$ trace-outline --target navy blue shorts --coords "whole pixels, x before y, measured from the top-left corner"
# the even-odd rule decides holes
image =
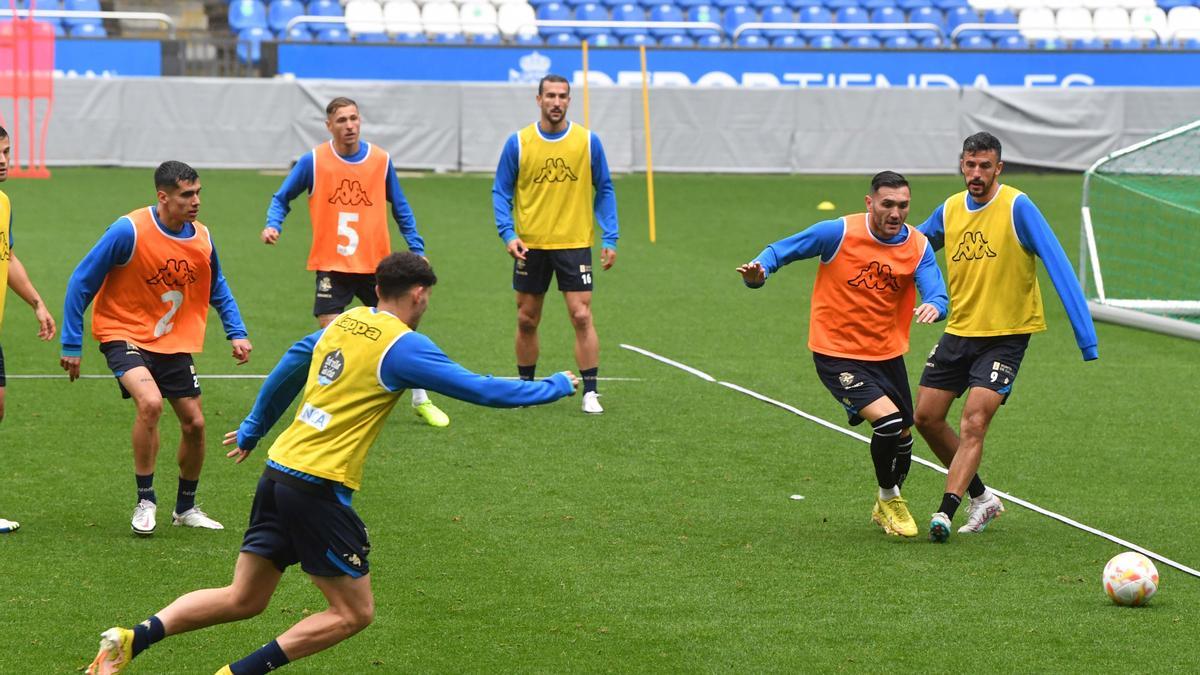
[[[317,316],[343,313],[356,296],[365,306],[372,307],[378,305],[378,298],[375,291],[376,277],[373,273],[350,273],[331,271],[317,271],[316,276],[316,287],[313,314]]]
[[[910,428],[913,424],[913,403],[905,364],[902,355],[883,361],[869,361],[834,357],[813,353],[813,358],[819,378],[829,391],[843,406],[847,412],[849,424],[853,426],[862,422],[863,418],[858,415],[860,410],[881,397],[889,397],[903,417],[903,425]]]
[[[123,398],[127,399],[132,397],[118,378],[136,367],[147,367],[163,398],[172,399],[200,396],[201,391],[192,355],[186,353],[164,354],[151,352],[124,341],[109,341],[99,345],[99,349],[105,356],[108,366],[118,380],[118,384]]]
[[[280,571],[298,562],[305,573],[323,577],[348,576],[358,578],[368,574],[370,545],[366,528],[351,506],[342,503],[328,486],[313,485],[268,467],[258,484],[241,550],[271,560]]]
[[[527,249],[525,260],[514,260],[513,277],[513,289],[519,292],[537,295],[545,294],[549,288],[551,277],[556,277],[558,290],[565,292],[570,291],[591,291],[593,287],[592,280],[592,254],[590,248],[551,250]]]
[[[980,387],[992,390],[1005,397],[1009,396],[1031,336],[1027,334],[981,337],[963,337],[944,333],[928,356],[920,382],[921,386],[955,392],[958,397],[969,387]]]

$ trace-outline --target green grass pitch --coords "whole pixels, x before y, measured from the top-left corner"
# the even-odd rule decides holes
[[[657,179],[658,242],[648,242],[643,177],[617,178],[622,234],[616,267],[596,275],[595,315],[602,344],[602,377],[629,378],[601,383],[606,415],[584,416],[577,397],[538,409],[486,410],[434,395],[454,421],[448,430],[428,429],[400,405],[372,452],[356,507],[372,532],[376,623],[346,643],[287,668],[294,673],[509,672],[1196,672],[1200,580],[1161,565],[1162,589],[1146,609],[1114,608],[1100,590],[1101,567],[1120,547],[1013,505],[986,533],[939,545],[886,537],[868,521],[874,487],[867,448],[859,442],[618,347],[623,342],[654,351],[836,422],[845,418],[815,377],[806,344],[808,301],[815,263],[794,263],[758,292],[745,289],[733,269],[771,242],[830,215],[814,207],[831,199],[841,213],[861,210],[868,177],[664,175]],[[185,591],[228,583],[264,452],[239,467],[225,459],[218,440],[250,410],[257,380],[204,380],[209,456],[200,487],[199,503],[228,527],[222,532],[185,531],[162,524],[153,539],[136,539],[128,529],[134,489],[128,436],[133,413],[110,380],[9,379],[6,418],[0,426],[0,515],[22,521],[22,531],[0,538],[0,625],[5,627],[0,673],[71,673],[90,661],[101,629],[140,621]],[[1195,503],[1200,474],[1195,447],[1200,344],[1099,324],[1100,361],[1084,364],[1051,283],[1042,275],[1050,331],[1035,336],[1012,397],[990,432],[981,475],[997,487],[1195,567],[1200,563]],[[515,318],[508,259],[491,223],[490,176],[418,176],[401,178],[440,279],[422,329],[454,358],[475,371],[511,375]],[[200,373],[266,373],[290,343],[311,331],[312,277],[303,267],[309,239],[306,205],[300,199],[275,249],[258,242],[268,199],[282,178],[250,172],[204,171],[201,219],[209,225],[256,347],[250,364],[236,371],[214,314]],[[153,198],[151,170],[57,169],[50,181],[10,181],[17,251],[58,318],[69,272],[111,221]],[[263,616],[172,638],[139,657],[131,673],[209,673],[265,643],[324,601],[298,569],[291,570]],[[1078,253],[1079,176],[1011,175],[1048,216],[1072,260]],[[58,345],[38,343],[31,312],[11,293],[2,338],[9,375],[57,373]],[[546,304],[539,373],[576,367],[562,300],[553,293]],[[915,465],[905,491],[923,532],[942,492],[942,475]],[[156,486],[167,515],[174,501],[177,424],[165,414]],[[961,182],[946,176],[915,178],[911,222],[919,222]],[[940,327],[915,327],[908,365],[913,383]],[[84,347],[84,373],[105,374],[103,360],[89,334]],[[919,439],[916,454],[933,459]]]

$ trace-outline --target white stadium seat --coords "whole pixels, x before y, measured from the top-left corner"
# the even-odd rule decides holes
[[[1027,9],[1044,7],[1045,0],[1009,0],[1008,7],[1015,13],[1019,15],[1022,12]]]
[[[1044,6],[1022,10],[1018,17],[1019,32],[1028,40],[1047,39],[1053,39],[1059,36],[1054,12]]]
[[[349,0],[345,7],[346,28],[351,34],[370,33],[383,33],[385,29],[382,7],[374,0]]]
[[[1062,38],[1068,40],[1087,40],[1095,37],[1091,11],[1081,7],[1069,7],[1059,10],[1056,14],[1056,25]]]
[[[969,3],[972,8],[981,13],[985,11],[1007,9],[1010,5],[1008,0],[969,0]]]
[[[1193,6],[1180,6],[1171,9],[1167,14],[1167,28],[1170,39],[1195,39],[1200,38],[1200,8]]]
[[[533,24],[536,19],[534,8],[526,2],[510,2],[499,6],[497,22],[501,34],[508,38],[518,35],[525,37],[534,37],[538,35],[538,28]]]
[[[423,32],[421,17],[421,10],[413,0],[392,0],[387,3],[383,9],[386,28],[387,32],[393,34],[407,34]]]
[[[468,35],[493,35],[498,33],[497,22],[497,9],[489,2],[478,0],[469,0],[460,7],[460,22],[464,33]]]
[[[1128,11],[1122,8],[1109,6],[1097,9],[1093,14],[1093,25],[1097,38],[1104,40],[1123,40],[1133,37]]]
[[[1132,9],[1142,7],[1155,7],[1156,5],[1155,0],[1118,0],[1118,5],[1126,9]]]
[[[1081,7],[1083,3],[1083,0],[1046,0],[1044,6],[1055,11],[1066,8],[1075,7]]]
[[[1166,15],[1160,7],[1139,7],[1130,11],[1130,23],[1135,36],[1140,39],[1156,39],[1163,41],[1169,39]]]
[[[462,32],[458,9],[453,3],[444,1],[436,1],[423,5],[421,9],[422,24],[426,33],[433,34],[456,34]]]

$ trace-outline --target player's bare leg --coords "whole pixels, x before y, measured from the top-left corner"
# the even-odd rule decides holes
[[[173,514],[173,525],[184,526],[208,529],[223,529],[223,525],[210,517],[196,506],[195,497],[205,455],[205,421],[202,410],[200,396],[171,399],[170,403],[179,421],[181,429],[181,438],[177,459],[180,471],[176,504]]]
[[[569,317],[575,332],[575,356],[583,385],[582,409],[584,413],[597,414],[603,413],[603,408],[598,401],[597,380],[599,353],[599,341],[595,328],[591,308],[592,291],[565,291],[564,296]]]
[[[984,439],[992,418],[1003,402],[1004,396],[991,390],[974,386],[968,393],[961,417],[959,443],[949,467],[945,489],[939,511],[933,515],[930,526],[930,540],[937,542],[946,542],[950,533],[950,523],[969,485],[975,485],[980,492],[980,500],[972,499],[972,507],[977,507],[976,501],[995,502],[995,507],[980,524],[978,515],[973,509],[967,526],[959,531],[981,531],[991,519],[1004,510],[997,499],[983,488],[976,475],[982,456]]]
[[[252,553],[241,552],[238,556],[232,581],[228,586],[197,590],[181,596],[156,614],[165,629],[165,635],[173,635],[228,622],[243,620],[260,614],[267,606],[283,573],[270,560]]]
[[[540,348],[538,333],[545,298],[544,294],[535,294],[516,292],[517,314],[517,324],[515,340],[515,350],[518,366],[527,366],[536,365],[539,356]]]
[[[328,326],[337,315],[338,314],[324,314],[320,315],[316,315],[316,319],[320,328],[324,328]]]
[[[367,627],[374,619],[374,601],[369,574],[356,579],[348,576],[324,577],[309,575],[312,581],[324,595],[330,605],[326,610],[309,616],[294,625],[277,638],[278,643],[291,661],[314,654],[354,635]]]
[[[956,397],[954,391],[919,386],[914,417],[917,428],[925,441],[944,466],[950,467],[961,440],[947,421],[948,412]]]
[[[152,484],[159,447],[159,434],[158,425],[163,409],[163,396],[147,368],[139,366],[128,371],[119,378],[121,383],[130,394],[135,405],[136,411],[132,432],[132,443],[135,473],[138,483],[139,498],[131,520],[131,528],[138,535],[147,536],[153,533],[156,527],[156,500]]]

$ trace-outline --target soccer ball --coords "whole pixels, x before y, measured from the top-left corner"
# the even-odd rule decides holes
[[[1123,606],[1139,606],[1148,602],[1158,589],[1159,579],[1158,571],[1152,561],[1140,553],[1128,551],[1114,557],[1106,564],[1103,575],[1104,590],[1115,604]]]

